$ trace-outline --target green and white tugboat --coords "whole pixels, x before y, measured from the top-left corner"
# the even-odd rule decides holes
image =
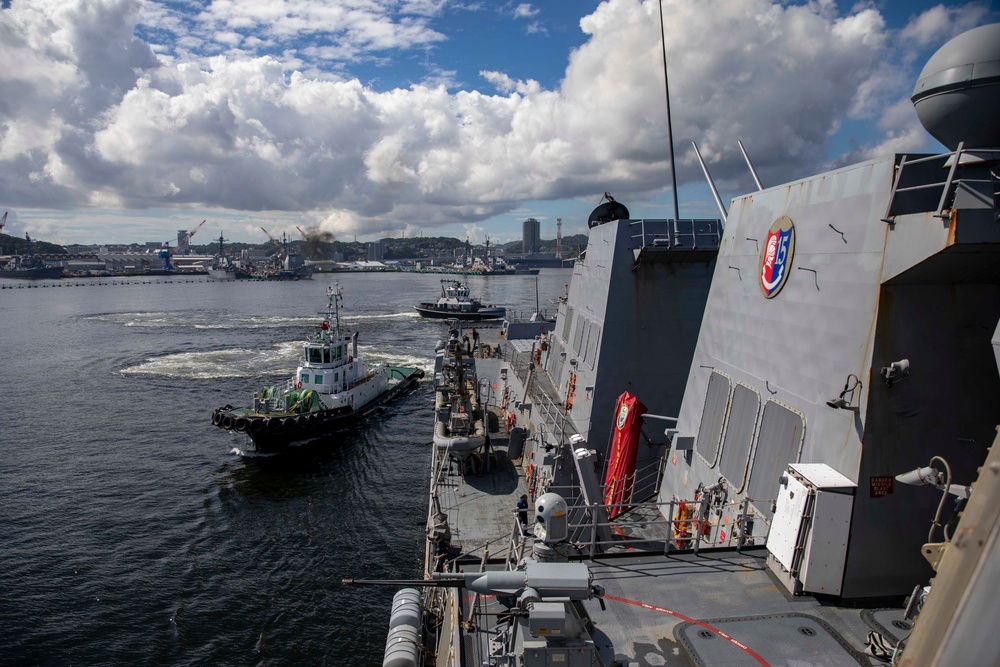
[[[320,437],[366,415],[379,406],[415,387],[425,373],[419,368],[401,367],[367,361],[358,355],[358,332],[349,333],[342,329],[339,317],[339,304],[343,297],[338,283],[328,287],[328,309],[319,313],[323,318],[311,340],[304,344],[302,357],[294,377],[281,385],[267,386],[253,395],[253,405],[246,407],[224,406],[213,411],[212,423],[221,429],[247,433],[255,452],[261,454],[279,453],[290,446]]]

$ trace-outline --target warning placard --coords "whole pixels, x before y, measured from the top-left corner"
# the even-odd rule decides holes
[[[893,493],[893,489],[894,477],[890,475],[870,476],[870,498],[879,498]]]

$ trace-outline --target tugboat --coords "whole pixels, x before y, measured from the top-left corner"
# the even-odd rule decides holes
[[[440,452],[461,463],[478,452],[486,442],[486,430],[483,411],[479,401],[475,358],[470,354],[463,354],[463,343],[459,338],[459,329],[451,329],[448,343],[441,343],[436,352],[434,384],[435,390],[435,424],[433,442]]]
[[[470,296],[470,289],[460,281],[452,279],[441,279],[442,288],[441,295],[436,302],[423,302],[414,308],[423,318],[454,319],[466,321],[474,321],[502,319],[506,314],[506,310],[503,306],[483,305],[479,299]]]
[[[229,405],[216,409],[212,415],[212,423],[221,429],[247,433],[257,454],[276,454],[292,446],[324,435],[370,413],[377,407],[415,387],[424,374],[421,369],[367,362],[358,355],[358,332],[348,333],[341,328],[339,317],[339,304],[343,297],[338,284],[328,287],[328,306],[313,338],[304,344],[301,362],[294,377],[281,385],[267,386],[254,394],[252,407],[234,407]]]

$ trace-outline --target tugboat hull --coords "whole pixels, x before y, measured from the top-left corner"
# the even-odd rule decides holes
[[[255,412],[252,407],[234,407],[230,405],[215,409],[212,415],[212,424],[224,430],[247,433],[252,443],[254,452],[261,454],[277,454],[292,446],[330,434],[366,416],[377,407],[384,404],[417,387],[418,382],[424,375],[422,369],[395,367],[390,370],[394,377],[402,377],[398,381],[361,408],[355,409],[347,406],[333,409],[322,409],[304,413]]]

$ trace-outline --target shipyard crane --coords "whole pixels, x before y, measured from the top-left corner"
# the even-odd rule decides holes
[[[170,241],[166,241],[166,247],[159,252],[159,256],[164,262],[163,270],[171,273],[174,269],[171,258],[176,251],[187,245],[189,241],[200,228],[205,224],[206,220],[204,220],[178,240],[178,244],[174,249],[169,246]]]
[[[5,212],[0,220],[0,230],[1,232],[6,223],[8,215],[8,212],[5,211]]]
[[[264,228],[260,227],[268,237],[271,241],[277,247],[282,258],[287,255],[287,239],[283,241],[276,238],[272,235]]]

